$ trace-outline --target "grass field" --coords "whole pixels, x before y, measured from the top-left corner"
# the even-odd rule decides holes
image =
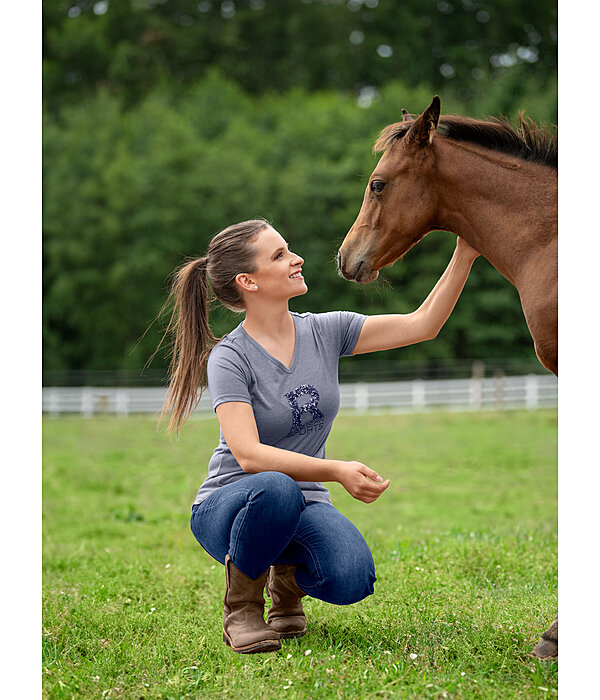
[[[373,551],[378,579],[373,597],[344,608],[305,598],[309,632],[299,640],[284,640],[281,652],[247,656],[234,654],[220,640],[224,570],[199,547],[189,529],[190,507],[219,434],[216,419],[190,420],[178,442],[172,441],[148,418],[62,418],[44,420],[44,460],[43,690],[45,698],[543,698],[557,695],[557,662],[540,663],[526,656],[557,610],[557,411],[463,414],[338,416],[329,440],[329,456],[362,461],[393,481],[379,501],[368,505],[355,501],[338,484],[330,484],[334,504],[358,526]]]

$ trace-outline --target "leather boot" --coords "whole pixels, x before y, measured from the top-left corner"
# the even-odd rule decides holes
[[[223,625],[223,641],[238,653],[252,653],[273,651],[281,649],[280,634],[264,622],[264,601],[263,592],[268,570],[256,579],[249,578],[234,565],[228,554],[225,559],[226,581],[226,590],[224,598]]]
[[[558,657],[558,613],[553,622],[547,630],[543,634],[537,645],[532,651],[530,655],[541,660],[549,660]]]
[[[273,565],[270,569],[267,584],[267,593],[270,597],[272,602],[267,618],[267,623],[278,632],[281,638],[302,637],[306,631],[306,619],[300,599],[306,595],[298,586],[295,579],[296,565]]]

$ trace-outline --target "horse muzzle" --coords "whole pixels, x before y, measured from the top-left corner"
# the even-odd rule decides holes
[[[339,273],[347,280],[365,284],[375,280],[378,276],[379,272],[371,267],[371,265],[366,262],[364,258],[351,258],[345,255],[340,248],[337,255],[337,265]]]

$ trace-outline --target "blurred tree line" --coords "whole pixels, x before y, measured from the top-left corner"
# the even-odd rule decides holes
[[[434,231],[401,262],[383,272],[388,281],[362,287],[344,281],[335,274],[334,254],[359,210],[366,181],[378,158],[370,152],[380,128],[400,119],[402,107],[416,113],[426,107],[435,91],[441,95],[443,111],[480,116],[503,113],[514,116],[520,108],[534,119],[556,123],[556,4],[545,1],[449,2],[350,0],[343,2],[275,0],[200,2],[181,0],[49,1],[44,2],[44,205],[44,369],[140,369],[156,347],[163,327],[159,322],[138,342],[165,299],[169,273],[188,256],[203,255],[211,235],[232,222],[265,215],[304,258],[309,294],[291,302],[291,309],[321,311],[343,308],[369,313],[410,312],[422,302],[447,264],[455,244],[453,235]],[[479,258],[453,315],[434,342],[377,355],[378,364],[391,367],[403,360],[488,357],[533,357],[533,350],[515,290],[485,261]],[[239,315],[214,307],[214,331],[225,333],[240,321]],[[354,370],[368,367],[372,357],[353,358]],[[153,367],[165,366],[165,358],[157,355]]]

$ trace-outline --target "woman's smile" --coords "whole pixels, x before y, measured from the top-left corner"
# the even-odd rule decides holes
[[[301,256],[290,250],[287,242],[272,226],[266,226],[259,234],[254,243],[256,251],[256,268],[248,277],[253,286],[251,291],[258,292],[260,299],[287,298],[287,299],[306,293],[307,287],[302,271],[304,260]],[[284,281],[286,278],[300,284],[296,284],[287,288]]]

